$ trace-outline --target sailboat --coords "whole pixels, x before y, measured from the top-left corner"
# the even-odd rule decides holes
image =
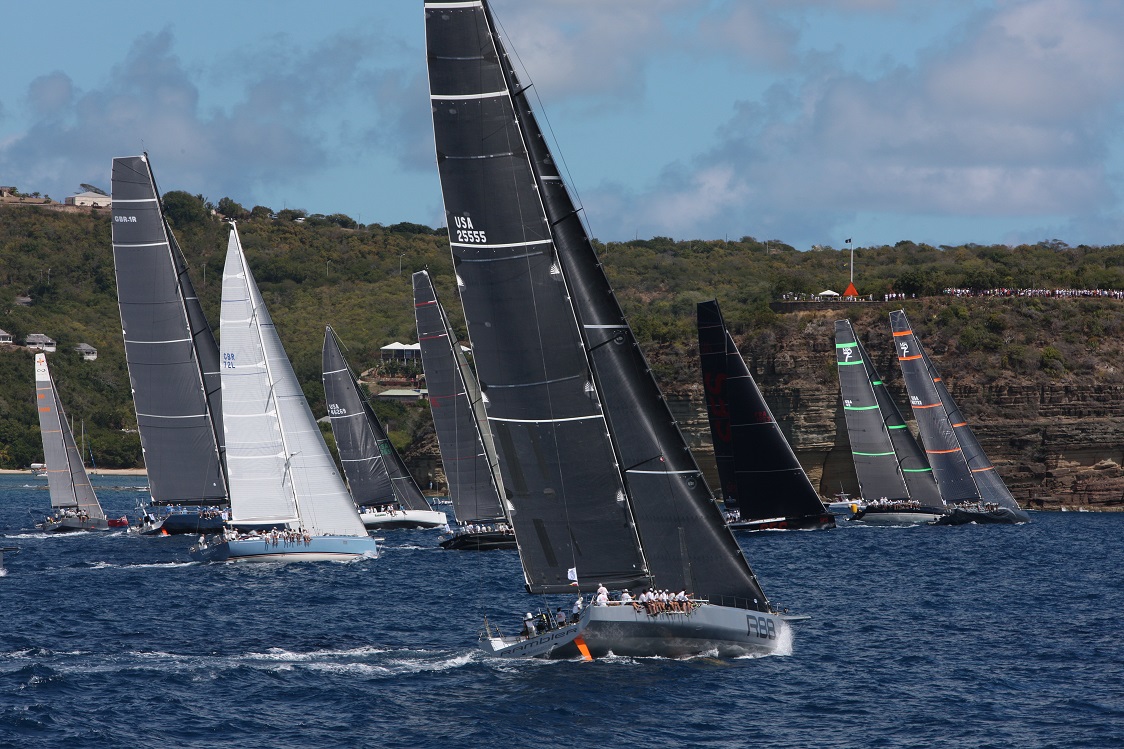
[[[713,300],[697,304],[697,321],[700,357],[708,417],[727,512],[732,513],[730,527],[737,530],[813,530],[835,528],[835,518],[825,507],[772,414],[726,326],[717,301]]]
[[[1021,509],[989,460],[925,351],[913,332],[904,310],[891,312],[890,319],[898,358],[920,433],[933,469],[935,479],[949,512],[937,521],[941,524],[986,523],[1014,523],[1029,522],[1029,515]]]
[[[322,353],[322,375],[330,421],[349,489],[358,508],[362,522],[368,530],[406,528],[443,528],[447,522],[446,514],[431,508],[388,437],[344,358],[337,339],[331,326],[326,326]]]
[[[81,456],[48,368],[46,356],[41,353],[35,355],[35,377],[37,406],[52,508],[54,512],[36,527],[47,532],[61,532],[89,530],[107,530],[111,527],[125,527],[129,522],[123,518],[111,521],[107,519],[97,498],[83,464]]]
[[[148,155],[113,158],[112,177],[113,220],[112,236],[118,298],[127,365],[150,490],[151,503],[141,506],[140,532],[147,535],[221,532],[229,504],[223,456],[219,349],[191,281],[183,255],[165,218]]]
[[[878,525],[903,525],[932,522],[945,515],[946,510],[934,480],[931,466],[910,432],[865,349],[856,336],[849,320],[838,320],[835,324],[835,343],[839,381],[847,430],[860,489],[860,507],[851,519]]]
[[[516,547],[515,537],[502,504],[502,478],[478,383],[456,339],[444,309],[439,303],[428,270],[413,273],[414,309],[430,406],[457,524],[455,531],[441,541],[442,548],[464,550],[487,550]]]
[[[302,561],[345,560],[378,555],[375,539],[369,536],[324,441],[243,254],[236,227],[232,226],[224,271],[220,314],[222,403],[232,527],[252,529],[246,534],[227,529],[222,534],[203,539],[189,553],[197,561]]]
[[[425,2],[429,76],[436,150],[455,271],[487,415],[494,438],[528,592],[563,595],[606,589],[606,595],[644,588],[685,592],[683,607],[649,607],[615,599],[591,606],[582,631],[562,637],[536,654],[557,657],[584,655],[682,656],[710,652],[729,655],[777,653],[788,647],[792,627],[767,599],[690,452],[611,289],[527,99],[527,88],[516,77],[486,2]],[[484,651],[502,655],[511,646],[503,638],[487,637]]]

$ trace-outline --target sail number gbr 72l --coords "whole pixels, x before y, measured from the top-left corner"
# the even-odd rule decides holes
[[[484,230],[475,230],[470,218],[466,216],[454,216],[454,225],[456,232],[456,237],[455,241],[458,243],[475,243],[482,244],[487,242],[486,234]]]

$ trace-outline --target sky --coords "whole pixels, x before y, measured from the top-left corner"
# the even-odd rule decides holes
[[[1032,243],[1056,238],[1071,245],[1121,243],[1124,230],[1124,1],[1105,0],[492,0],[493,9],[541,104],[538,110],[593,235],[606,242],[667,235],[676,239],[773,238],[799,248],[889,245],[904,239],[938,245]],[[253,205],[347,214],[363,223],[445,225],[429,113],[422,0],[257,1],[129,2],[106,0],[99,3],[8,3],[0,27],[0,183],[62,199],[89,183],[109,190],[111,157],[148,152],[160,187]]]

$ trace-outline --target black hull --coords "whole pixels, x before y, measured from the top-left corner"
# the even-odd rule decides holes
[[[935,525],[958,525],[974,523],[979,524],[1014,524],[1030,522],[1030,517],[1025,511],[1002,508],[990,511],[968,510],[954,508],[945,516],[936,521]]]
[[[760,520],[740,520],[729,523],[729,529],[737,531],[786,530],[828,530],[836,527],[836,521],[834,515],[829,512],[825,512],[818,515],[812,515],[796,517],[764,519]]]
[[[168,516],[158,523],[142,526],[141,535],[159,535],[214,534],[222,532],[224,523],[221,517],[201,517],[197,514],[185,513],[177,513]]]
[[[484,532],[480,533],[462,533],[441,541],[439,546],[448,550],[458,550],[481,551],[504,549],[515,549],[517,546],[514,535],[510,533]]]

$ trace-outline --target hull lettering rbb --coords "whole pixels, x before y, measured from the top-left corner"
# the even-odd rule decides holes
[[[772,619],[753,615],[746,615],[748,627],[747,634],[753,636],[764,639],[776,639],[776,634],[775,625]]]

